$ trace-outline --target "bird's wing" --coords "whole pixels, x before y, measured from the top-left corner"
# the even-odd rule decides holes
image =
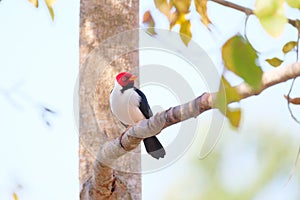
[[[137,88],[134,88],[135,92],[139,93],[138,94],[141,98],[139,106],[140,111],[142,112],[146,119],[148,119],[152,116],[153,116],[152,110],[151,109],[148,103],[147,99],[145,95],[142,91]]]
[[[163,158],[166,154],[165,150],[160,142],[157,138],[156,136],[151,136],[153,137],[145,138],[143,141],[147,152],[153,157],[157,159],[162,158]],[[136,88],[134,88],[135,92],[140,96],[140,101],[139,108],[142,113],[146,119],[149,119],[153,114],[149,105],[146,97],[144,93],[138,89]]]

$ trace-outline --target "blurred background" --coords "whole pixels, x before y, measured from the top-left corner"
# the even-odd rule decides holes
[[[79,57],[78,51],[79,23],[79,1],[57,1],[55,5],[55,18],[53,22],[44,1],[39,1],[39,8],[34,7],[29,1],[8,0],[0,2],[0,21],[1,26],[0,37],[0,141],[0,156],[1,160],[0,171],[0,199],[11,200],[22,199],[78,199],[79,194],[78,171],[78,133],[75,125],[73,103],[74,87],[78,73]]]
[[[75,124],[73,98],[79,63],[78,47],[79,25],[79,1],[57,1],[54,7],[55,17],[53,22],[44,1],[40,1],[39,9],[27,1],[3,0],[0,3],[0,19],[1,23],[0,42],[0,154],[1,161],[0,170],[0,199],[10,200],[61,199],[79,199],[78,162],[78,131]],[[211,124],[210,111],[198,117],[198,133],[184,155],[171,165],[152,173],[143,174],[143,199],[205,199],[228,199],[275,200],[283,199],[296,200],[300,199],[299,165],[293,170],[300,143],[299,126],[291,117],[287,107],[287,103],[283,96],[290,90],[291,80],[265,90],[262,94],[241,101],[243,115],[239,129],[234,129],[226,122],[220,135],[222,136],[213,152],[202,161],[199,157],[201,142],[201,133],[205,132]],[[222,72],[221,47],[228,38],[238,33],[244,34],[244,14],[209,2],[208,13],[215,27],[211,32],[199,22],[199,16],[192,10],[190,17],[192,24],[193,41],[197,42],[207,53],[215,65],[218,71]],[[286,42],[297,39],[297,31],[287,24],[283,33],[279,38],[273,39],[263,30],[255,17],[249,17],[247,28],[247,36],[254,48],[260,52],[259,61],[265,71],[273,68],[263,61],[271,56],[283,57],[281,49]],[[147,9],[151,11],[157,27],[168,29],[168,21],[155,7],[152,0],[140,2],[140,22]],[[141,86],[155,111],[177,104],[177,100],[171,96],[164,101],[165,105],[157,105],[155,90],[148,85]],[[148,65],[150,61],[160,56],[154,53],[152,58],[148,53],[140,52],[140,66]],[[284,65],[295,62],[296,56],[295,52],[291,52],[284,56]],[[159,136],[166,145],[171,142],[175,135],[168,134],[172,129]],[[285,12],[291,18],[299,18],[299,12],[285,6]],[[296,80],[291,96],[299,96],[300,80]],[[199,95],[203,93],[205,88],[191,83],[194,93]],[[300,106],[291,106],[296,116],[300,117]],[[244,6],[253,8],[255,1],[243,1]],[[174,62],[170,64],[178,72],[183,68]],[[193,75],[187,70],[184,79]],[[231,79],[234,84],[241,80]],[[289,180],[290,172],[293,171],[293,177]],[[140,75],[142,84],[143,73],[142,69]],[[174,31],[178,31],[178,27],[174,26]]]

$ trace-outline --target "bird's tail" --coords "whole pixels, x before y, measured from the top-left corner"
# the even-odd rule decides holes
[[[157,138],[156,136],[151,136],[153,137],[145,138],[143,141],[147,152],[153,157],[157,159],[162,158],[164,157],[166,153],[164,148],[160,142]]]

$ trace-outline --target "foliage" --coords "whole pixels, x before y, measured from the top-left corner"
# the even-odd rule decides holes
[[[156,34],[155,29],[154,31],[155,23],[150,12],[151,11],[148,11],[144,13],[143,19],[143,23],[147,23],[149,28],[148,28],[147,32],[151,34],[152,35]]]
[[[285,17],[283,3],[285,2],[282,0],[257,0],[255,6],[254,14],[256,15],[264,29],[271,35],[275,37],[277,37],[281,35],[284,29],[284,27],[287,22],[287,18]]]
[[[282,53],[283,51],[284,55],[295,49],[296,45],[297,47],[297,42],[293,41],[289,41],[291,42],[287,42],[282,48]],[[274,58],[264,60],[271,65],[271,66],[276,67],[280,66],[282,63],[284,61],[276,57],[272,57]]]
[[[222,57],[226,68],[242,78],[255,90],[259,89],[261,84],[262,72],[261,68],[257,67],[256,60],[258,57],[256,51],[252,47],[245,39],[240,36],[234,36],[227,41],[223,46],[222,51]]]
[[[19,200],[17,193],[14,192],[13,195],[13,199],[15,200]]]
[[[284,96],[288,101],[288,102],[296,105],[300,105],[300,98],[299,97],[297,98],[292,98],[286,95]]]
[[[256,51],[248,40],[246,35],[237,35],[228,39],[222,47],[222,57],[225,69],[232,72],[241,78],[255,91],[260,90],[263,72],[261,68],[261,64],[257,62],[260,53]],[[300,9],[300,0],[256,0],[254,10],[223,0],[210,0],[210,1],[245,13],[245,28],[246,30],[248,15],[252,15],[256,17],[263,28],[272,37],[279,37],[282,33],[287,23],[288,23],[295,27],[299,33],[300,27],[300,20],[292,20],[287,18],[284,12],[284,8],[285,4],[295,9]],[[190,12],[191,5],[194,3],[195,8],[200,17],[202,24],[211,31],[210,27],[213,23],[210,19],[207,12],[207,0],[154,0],[156,8],[168,18],[171,30],[176,24],[180,26],[180,33],[181,39],[187,47],[192,37],[191,27],[192,25],[187,16]],[[241,115],[241,111],[240,108],[231,111],[229,104],[233,102],[239,102],[240,99],[236,97],[236,90],[227,82],[223,75],[221,83],[216,106],[229,120],[234,127],[238,127]],[[295,49],[297,49],[298,41],[288,41],[282,48],[283,56]],[[148,31],[152,34],[156,34],[154,30],[155,24],[149,10],[143,16],[150,15],[150,17],[143,21],[148,23],[149,27]],[[271,66],[276,67],[281,66],[283,60],[276,57],[264,59]]]
[[[53,4],[57,1],[55,0],[45,0],[46,5],[48,9],[50,15],[52,19],[53,21],[54,19],[54,15]],[[28,0],[29,2],[33,4],[37,9],[39,5],[39,1],[37,0]]]
[[[266,63],[267,62],[271,65],[275,67],[277,67],[281,65],[283,61],[284,60],[282,60],[278,58],[275,57],[271,59],[266,59]]]
[[[204,25],[208,28],[209,24],[211,24],[211,20],[208,18],[207,11],[207,0],[194,0],[196,9],[200,16],[201,16],[201,20]]]
[[[289,41],[291,42],[286,43],[283,47],[282,49],[283,53],[287,53],[294,49],[296,47],[297,43],[298,42],[293,41]]]
[[[291,7],[293,8],[297,8],[300,9],[300,1],[298,0],[286,0],[287,4]]]
[[[237,108],[233,109],[228,106],[228,104],[232,102],[236,102],[240,101],[241,97],[240,96],[235,89],[235,88],[232,87],[224,77],[222,77],[222,84],[220,84],[219,92],[217,97],[218,101],[217,100],[216,106],[221,112],[222,113],[228,118],[230,122],[234,127],[238,127],[240,122],[241,112],[240,108]]]

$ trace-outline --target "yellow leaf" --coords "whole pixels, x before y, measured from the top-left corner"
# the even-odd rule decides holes
[[[155,5],[158,10],[162,13],[165,14],[168,18],[169,20],[170,16],[170,12],[171,8],[170,4],[167,3],[167,0],[154,0]]]
[[[57,0],[45,0],[45,2],[48,8],[50,15],[52,19],[53,20],[54,20],[54,16],[53,5],[56,1]]]
[[[291,7],[293,8],[297,8],[300,9],[300,0],[286,0],[287,4]]]
[[[284,13],[284,0],[257,0],[255,6],[254,14],[257,16],[261,24],[268,34],[269,33],[272,37],[277,37],[281,35],[287,22],[287,19]]]
[[[235,108],[237,109],[232,110],[228,108],[226,114],[226,115],[230,122],[233,127],[238,128],[240,123],[241,115],[241,109],[239,108]]]
[[[179,13],[175,11],[176,12],[171,13],[169,18],[170,24],[169,30],[170,29],[171,30],[172,29],[174,25],[179,23],[180,25],[180,20],[179,20],[182,15],[179,15]]]
[[[18,200],[19,199],[17,194],[14,192],[13,195],[14,200]]]
[[[282,6],[283,2],[283,0],[256,0],[254,13],[255,13],[256,16],[260,18],[260,17],[264,17],[272,15]]]
[[[228,107],[228,103],[229,104],[233,102],[238,102],[241,100],[241,96],[239,94],[229,83],[222,75],[222,80],[220,83],[219,91],[217,95],[217,99],[214,106],[220,110],[220,112],[228,118],[230,123],[235,127],[238,127],[239,125],[240,120],[241,116],[241,112],[240,108],[235,109],[233,110]]]
[[[276,67],[280,66],[283,61],[279,59],[274,57],[275,58],[270,59],[266,59],[267,62],[271,65],[275,67]]]
[[[287,53],[293,49],[294,49],[297,44],[297,42],[293,41],[291,41],[287,43],[283,46],[282,51],[285,53]]]
[[[189,10],[191,2],[190,0],[172,0],[172,2],[175,7],[178,13],[179,12],[181,14],[185,14],[189,13]]]
[[[223,75],[220,84],[219,91],[217,95],[217,99],[215,107],[216,107],[225,115],[226,115],[226,111],[227,105],[233,102],[237,102],[241,100],[241,96],[239,94],[229,83],[224,77]]]
[[[29,0],[29,2],[33,4],[35,7],[38,7],[39,3],[38,5],[38,0]]]
[[[211,25],[211,22],[209,18],[208,19],[207,10],[207,0],[194,0],[194,2],[197,12],[200,14],[202,23],[203,23],[207,28],[210,23]]]
[[[185,45],[187,46],[191,39],[192,35],[190,28],[191,25],[190,20],[186,20],[181,23],[180,32],[180,36]]]
[[[52,7],[54,3],[56,3],[57,0],[45,0],[45,1],[47,5],[47,6],[51,6]]]
[[[271,36],[275,37],[279,37],[283,32],[285,24],[286,24],[287,20],[285,16],[271,16],[273,17],[262,18],[260,21],[263,27]]]

